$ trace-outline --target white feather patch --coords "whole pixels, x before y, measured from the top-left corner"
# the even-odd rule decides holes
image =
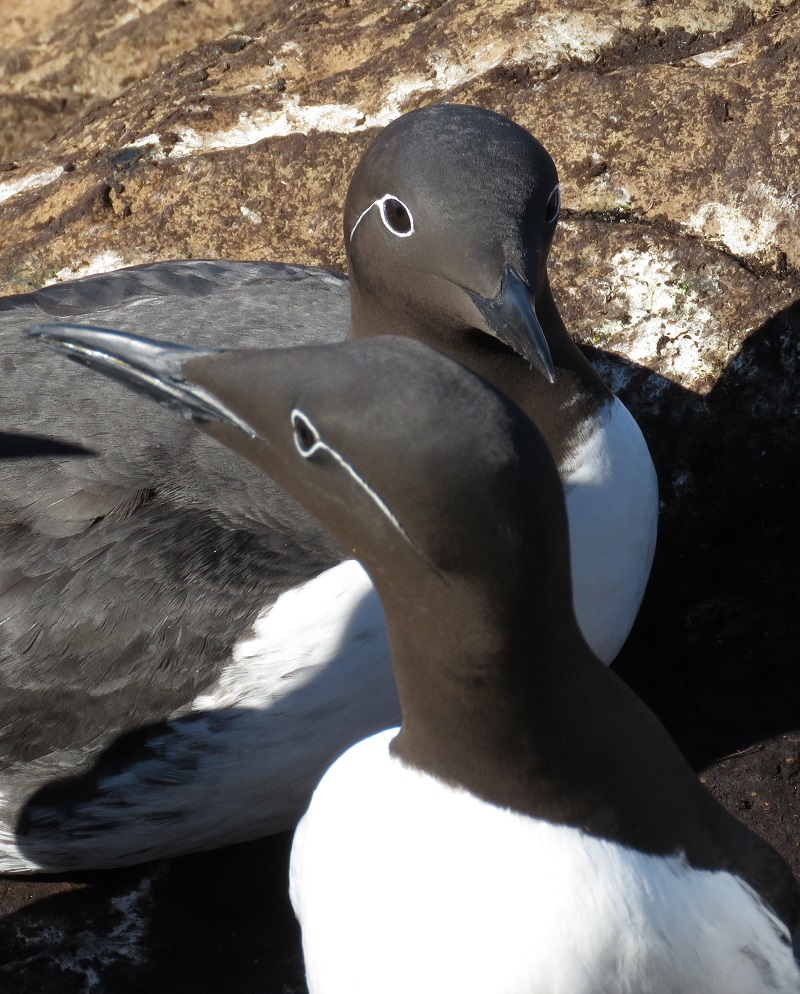
[[[630,631],[641,603],[655,550],[658,503],[656,475],[646,443],[636,422],[621,402],[615,398],[585,430],[560,468],[565,490],[569,526],[574,605],[578,622],[587,642],[600,660],[608,664],[615,658]]]
[[[291,898],[301,923],[309,991],[317,994],[625,994],[799,994],[800,978],[785,928],[745,884],[730,873],[694,870],[681,855],[656,857],[492,805],[399,762],[388,753],[394,729],[357,744],[328,771],[296,833],[291,862]]]

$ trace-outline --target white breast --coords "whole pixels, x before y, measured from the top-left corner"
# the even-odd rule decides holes
[[[799,994],[800,978],[784,927],[747,886],[729,873],[692,870],[681,857],[652,857],[564,828],[497,808],[395,761],[387,751],[395,729],[356,745],[328,771],[296,833],[291,865],[291,895],[301,926],[310,994],[606,994]]]
[[[658,503],[656,475],[646,443],[636,422],[621,402],[614,398],[575,440],[569,455],[560,468],[565,491],[569,525],[574,604],[577,620],[587,642],[599,659],[608,664],[615,658],[630,631],[642,600],[655,549]]]

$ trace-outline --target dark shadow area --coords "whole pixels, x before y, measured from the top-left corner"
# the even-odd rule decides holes
[[[662,502],[658,546],[649,585],[636,625],[614,668],[659,716],[697,770],[762,740],[800,729],[800,629],[797,612],[800,596],[800,304],[796,302],[752,333],[708,396],[699,396],[642,369],[633,369],[621,397],[642,426],[657,468]]]
[[[79,457],[96,456],[97,453],[78,445],[43,436],[16,433],[0,432],[0,460],[20,458],[55,457]]]
[[[0,879],[3,906],[26,902],[0,918],[0,988],[6,994],[82,994],[91,990],[121,994],[175,994],[178,990],[199,994],[301,994],[305,993],[299,930],[290,905],[286,885],[291,837],[289,833],[268,839],[135,868],[43,878]],[[29,893],[43,895],[31,903],[24,901]]]

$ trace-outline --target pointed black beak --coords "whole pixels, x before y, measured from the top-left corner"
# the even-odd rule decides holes
[[[23,333],[39,341],[56,352],[122,383],[135,391],[146,395],[194,420],[228,422],[255,438],[255,430],[203,388],[186,381],[182,367],[188,359],[213,354],[216,350],[196,348],[175,343],[166,343],[139,336],[96,327],[53,323],[31,326]]]
[[[467,293],[487,321],[489,332],[524,358],[551,383],[555,382],[555,370],[547,341],[536,314],[529,289],[513,265],[507,262],[504,268],[499,294],[493,298],[487,298],[465,287]]]

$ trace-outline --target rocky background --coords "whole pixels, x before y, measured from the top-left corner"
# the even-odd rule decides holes
[[[435,101],[475,102],[511,116],[543,140],[561,171],[564,214],[552,253],[551,277],[567,323],[641,422],[657,464],[663,501],[659,549],[643,612],[615,668],[655,709],[706,783],[727,806],[780,849],[800,876],[800,566],[800,0],[594,0],[378,2],[367,0],[2,0],[0,18],[0,292],[9,293],[133,263],[172,257],[262,258],[343,267],[339,214],[349,173],[376,130],[402,112]],[[152,992],[287,994],[304,991],[295,926],[285,896],[286,838],[132,870],[42,881],[0,879],[0,987],[5,993]]]

